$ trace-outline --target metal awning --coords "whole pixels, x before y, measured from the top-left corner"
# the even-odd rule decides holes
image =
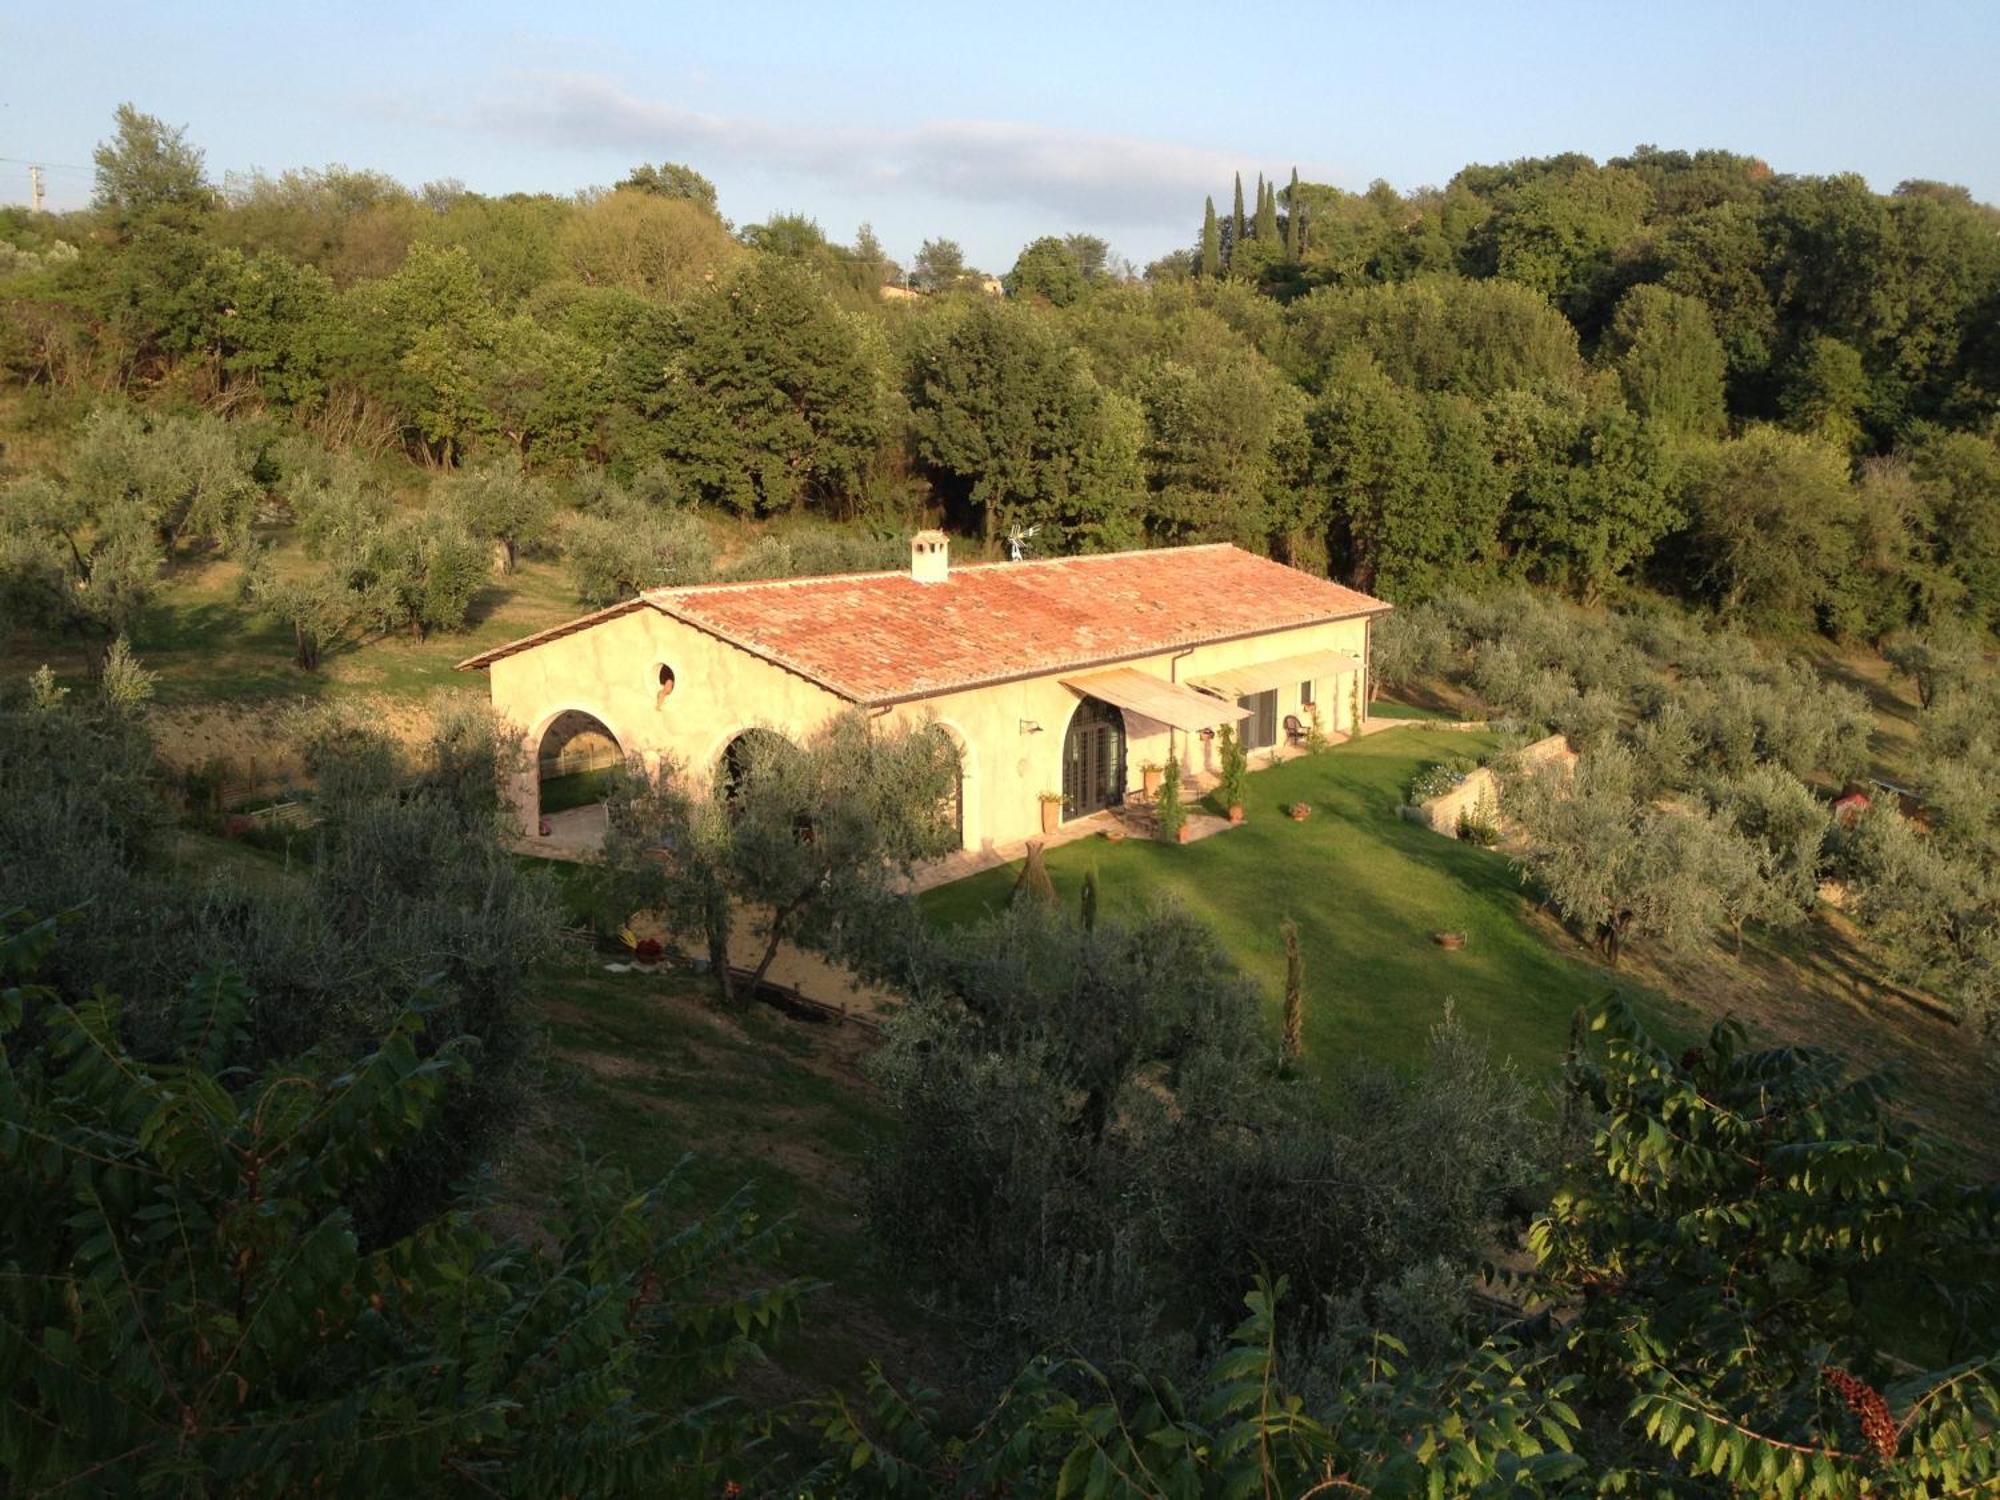
[[[1198,680],[1201,687],[1233,700],[1287,685],[1319,680],[1361,671],[1360,659],[1346,653],[1323,651],[1273,660],[1206,676]]]
[[[1128,668],[1120,668],[1063,680],[1064,685],[1079,693],[1102,700],[1174,728],[1193,732],[1246,718],[1248,711],[1231,702]]]

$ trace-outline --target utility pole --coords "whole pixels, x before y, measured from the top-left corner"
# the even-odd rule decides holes
[[[29,165],[32,210],[39,215],[43,210],[44,189],[43,178],[43,168],[38,165]]]

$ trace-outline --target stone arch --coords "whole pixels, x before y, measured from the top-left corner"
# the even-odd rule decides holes
[[[765,725],[748,725],[724,737],[709,762],[711,774],[722,787],[725,795],[733,801],[735,784],[742,773],[744,759],[758,744],[781,745],[796,751],[796,743],[780,731]]]
[[[526,832],[537,835],[545,812],[543,787],[545,781],[584,770],[585,763],[596,769],[605,769],[632,754],[631,742],[596,704],[571,702],[551,707],[522,739],[528,762],[517,778],[514,798]],[[580,753],[565,760],[561,752],[574,744]],[[608,742],[608,750],[592,745],[592,741]]]
[[[983,826],[980,819],[978,767],[971,739],[955,724],[945,719],[931,719],[927,726],[931,731],[941,734],[951,745],[957,757],[958,777],[956,800],[956,813],[961,849],[975,849],[980,846],[976,831]]]

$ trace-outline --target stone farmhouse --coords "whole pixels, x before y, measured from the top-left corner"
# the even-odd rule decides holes
[[[1142,767],[1174,759],[1195,779],[1216,770],[1218,726],[1232,723],[1253,752],[1302,738],[1313,723],[1330,736],[1350,731],[1368,696],[1371,622],[1391,607],[1375,598],[1224,544],[952,567],[944,533],[915,535],[908,571],[658,589],[465,660],[460,668],[487,670],[494,709],[523,731],[531,767],[580,729],[597,733],[651,766],[669,759],[694,776],[728,775],[748,736],[772,732],[798,741],[838,714],[859,710],[892,725],[931,725],[956,748],[961,777],[955,815],[963,847],[974,851],[1038,834],[1044,797],[1060,796],[1065,821],[1117,805],[1140,786]],[[538,774],[528,771],[513,792],[524,830],[533,833],[540,817]]]

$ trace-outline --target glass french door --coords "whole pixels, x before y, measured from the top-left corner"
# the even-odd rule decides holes
[[[1084,699],[1073,716],[1065,738],[1063,761],[1063,816],[1067,819],[1085,816],[1122,802],[1125,779],[1125,736],[1122,716],[1116,707],[1095,699]]]
[[[1242,721],[1240,729],[1240,742],[1246,750],[1271,748],[1277,744],[1278,716],[1278,692],[1274,689],[1238,699],[1238,706],[1250,711],[1250,716]]]

